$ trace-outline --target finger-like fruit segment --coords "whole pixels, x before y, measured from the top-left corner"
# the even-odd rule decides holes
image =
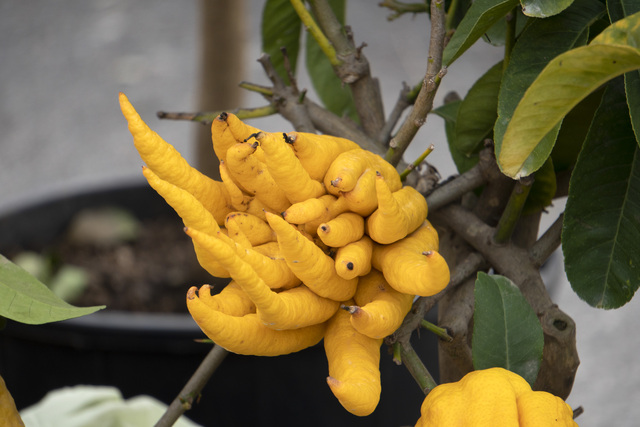
[[[210,235],[217,234],[220,232],[220,228],[210,212],[206,210],[198,200],[186,191],[174,185],[162,180],[156,175],[149,168],[143,167],[143,174],[151,186],[156,192],[162,196],[165,200],[176,212],[182,219],[185,226],[197,228]],[[198,261],[202,267],[215,277],[230,277],[225,268],[220,265],[216,259],[194,242],[194,247]],[[230,240],[226,235],[220,233],[223,237],[221,238]]]
[[[249,265],[239,258],[233,249],[219,240],[198,232],[197,230],[186,230],[190,236],[208,250],[216,255],[218,260],[229,272],[235,283],[237,283],[255,304],[258,316],[263,323],[273,329],[295,329],[321,323],[329,319],[338,308],[339,303],[319,296],[303,286],[279,293],[272,291],[263,280]]]
[[[201,301],[212,309],[231,316],[242,316],[251,313],[255,313],[256,309],[255,305],[248,296],[236,282],[232,281],[217,294],[211,295],[211,287],[208,285],[202,285],[198,292]]]
[[[291,203],[297,203],[312,198],[316,198],[326,193],[323,184],[318,181],[311,179],[308,173],[304,168],[290,147],[288,147],[282,134],[276,134],[259,132],[256,137],[265,154],[265,162],[272,177],[285,194]]]
[[[346,410],[357,416],[367,416],[375,410],[380,399],[381,387],[379,365],[382,340],[371,338],[356,331],[351,324],[349,313],[343,310],[339,310],[328,323],[324,339],[324,345],[329,367],[329,375],[327,382],[333,393]],[[353,302],[348,300],[347,304]]]
[[[343,198],[346,205],[350,211],[357,213],[364,217],[366,217],[373,213],[378,207],[378,203],[376,191],[376,173],[375,169],[367,168],[358,179],[354,188],[349,191],[340,193],[340,197]]]
[[[337,274],[346,279],[350,279],[368,274],[371,270],[371,261],[373,246],[373,242],[368,236],[364,235],[361,239],[338,248],[335,258],[335,266]]]
[[[392,192],[382,176],[379,173],[376,177],[376,191],[378,203],[378,208],[367,219],[367,231],[370,237],[377,243],[388,244],[396,242],[415,230],[425,221],[427,214],[427,204],[425,199],[414,187],[406,186],[396,192]]]
[[[396,191],[402,187],[402,183],[399,174],[394,167],[380,156],[369,151],[358,148],[340,154],[331,165],[324,178],[324,183],[327,190],[330,194],[338,195],[341,192],[352,191],[361,175],[369,168],[383,175],[392,191]]]
[[[188,163],[172,145],[168,143],[146,125],[124,94],[120,92],[119,99],[122,112],[128,122],[128,126],[134,140],[134,144],[142,159],[151,170],[162,179],[171,183],[191,193],[214,217],[219,225],[223,224],[224,218],[231,209],[229,196],[223,183],[214,180],[204,175],[192,167]]]
[[[401,325],[406,315],[411,308],[414,296],[398,292],[387,283],[382,273],[377,270],[373,269],[369,274],[361,278],[354,299],[357,305],[347,307],[351,317],[351,324],[359,332],[372,338],[383,338],[395,332]]]
[[[347,139],[328,135],[320,135],[311,133],[297,132],[291,132],[287,134],[286,142],[290,144],[301,163],[312,179],[320,181],[323,179],[330,165],[340,153],[359,148],[358,144]]]
[[[254,155],[258,144],[238,143],[230,147],[227,152],[226,163],[232,177],[246,192],[256,197],[264,204],[277,212],[281,212],[289,207],[290,203],[285,193],[277,184],[268,170],[266,165]]]
[[[346,212],[339,215],[335,218],[318,226],[317,233],[320,238],[327,246],[337,248],[356,241],[360,239],[364,234],[364,218],[357,214],[350,212]]]
[[[212,309],[202,302],[196,294],[196,287],[191,287],[187,293],[187,307],[192,317],[202,330],[213,342],[231,352],[239,354],[261,356],[274,356],[293,353],[317,344],[323,337],[325,329],[325,323],[318,324],[298,329],[284,330],[276,330],[263,324],[257,314],[253,313],[238,317],[227,315]]]
[[[437,252],[438,244],[435,231],[429,222],[425,221],[424,225],[410,235],[400,241],[390,245],[374,245],[372,257],[372,266],[383,272],[385,279],[396,290],[403,293],[422,296],[430,296],[436,294],[446,287],[450,279],[449,269],[443,257]]]
[[[291,269],[302,282],[319,295],[337,301],[345,301],[354,295],[358,279],[345,280],[336,274],[334,260],[328,256],[315,244],[304,236],[296,229],[279,216],[267,213],[267,220],[276,233],[282,253]]]
[[[252,246],[260,245],[271,241],[275,241],[275,234],[268,224],[263,220],[253,215],[242,212],[230,212],[225,219],[225,225],[231,238],[233,233],[243,233],[248,239]]]
[[[294,224],[305,224],[309,222],[328,215],[328,210],[327,203],[322,199],[330,196],[331,200],[336,198],[328,194],[318,198],[311,198],[291,205],[282,213],[282,217],[288,222]]]

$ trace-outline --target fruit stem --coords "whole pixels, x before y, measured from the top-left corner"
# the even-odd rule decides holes
[[[421,164],[430,153],[433,152],[434,148],[435,148],[433,144],[431,144],[414,162],[407,166],[407,167],[400,175],[401,181],[405,181],[410,172],[412,171]]]
[[[436,335],[441,339],[448,342],[452,342],[453,338],[448,332],[445,328],[440,327],[424,319],[420,321],[420,326],[428,330]]]

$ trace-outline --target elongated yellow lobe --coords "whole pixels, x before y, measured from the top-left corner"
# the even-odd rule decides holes
[[[187,191],[200,201],[206,209],[210,211],[218,223],[223,224],[225,215],[231,210],[231,201],[224,184],[208,177],[192,167],[188,163],[173,146],[162,139],[157,133],[150,129],[140,117],[124,94],[120,92],[119,99],[122,112],[128,122],[129,128],[134,140],[134,144],[142,159],[150,169],[162,179]]]
[[[267,213],[267,220],[276,233],[279,245],[287,263],[296,276],[306,285],[320,296],[337,301],[344,301],[352,297],[355,292],[358,279],[345,280],[336,274],[334,260],[328,256],[315,244],[304,236],[296,229],[279,216]]]
[[[212,309],[201,301],[196,292],[196,287],[191,287],[187,293],[187,307],[194,320],[202,330],[213,342],[231,352],[239,354],[261,356],[276,356],[296,352],[315,345],[322,339],[325,329],[325,323],[318,324],[298,329],[284,330],[276,330],[264,325],[255,312],[241,317],[230,316]]]
[[[363,237],[364,233],[364,218],[356,213],[346,212],[339,215],[335,218],[319,225],[317,229],[317,233],[320,238],[327,246],[336,248],[341,247],[353,242],[357,241]]]
[[[331,194],[337,195],[341,192],[352,191],[361,175],[369,168],[379,172],[386,179],[391,191],[396,191],[402,187],[402,183],[399,174],[394,167],[380,156],[366,150],[360,149],[354,149],[340,154],[334,161],[329,168],[324,178],[324,183],[327,190]]]
[[[230,212],[225,219],[225,225],[231,237],[231,233],[241,232],[248,238],[252,246],[260,245],[271,241],[275,241],[276,238],[275,233],[265,221],[253,215],[243,212]]]
[[[265,154],[265,162],[271,175],[280,188],[284,191],[287,197],[291,203],[297,203],[312,198],[316,198],[326,193],[324,186],[321,182],[311,179],[309,175],[291,149],[284,140],[282,134],[276,134],[260,132],[256,137]]]
[[[375,339],[365,336],[354,329],[350,321],[350,314],[343,310],[339,310],[328,323],[324,339],[324,345],[329,367],[329,375],[327,382],[333,393],[346,410],[357,416],[365,416],[371,414],[376,408],[380,398],[381,388],[379,365],[382,339]],[[353,301],[346,301],[346,304],[351,305]]]
[[[236,142],[248,142],[250,143],[256,141],[252,138],[257,134],[263,131],[245,123],[232,113],[226,113],[226,119],[231,133]],[[262,162],[265,162],[264,153],[261,147],[257,147],[256,150],[255,157]]]
[[[213,295],[211,293],[211,286],[206,284],[201,286],[198,292],[201,301],[212,309],[231,316],[242,316],[251,313],[255,313],[256,309],[255,305],[248,296],[236,282],[232,281],[218,293]]]
[[[405,317],[412,307],[414,296],[396,291],[387,283],[380,271],[373,269],[369,274],[361,278],[354,299],[357,305],[347,307],[351,315],[351,324],[359,332],[372,338],[383,338],[392,334],[400,327]]]
[[[301,280],[293,273],[280,253],[279,247],[277,242],[271,242],[251,248],[244,247],[236,243],[234,247],[238,256],[252,267],[271,289],[280,291],[293,288],[301,284]]]
[[[320,135],[311,133],[297,132],[291,132],[287,134],[286,142],[292,145],[295,153],[301,163],[312,179],[322,181],[330,165],[340,153],[354,149],[360,148],[356,143],[347,139],[328,135]]]
[[[450,281],[450,272],[445,260],[437,251],[438,245],[437,234],[429,222],[425,221],[422,227],[400,241],[389,245],[382,245],[374,244],[372,256],[372,266],[383,272],[385,278],[392,287],[398,291],[408,294],[424,296],[431,296],[441,291]]]
[[[347,211],[347,207],[343,199],[329,194],[325,194],[317,199],[322,201],[326,208],[322,215],[312,220],[305,222],[304,227],[305,232],[306,232],[313,236],[317,236],[317,230],[319,225],[335,218],[339,215]]]
[[[221,264],[227,269],[234,280],[244,291],[255,304],[258,315],[262,322],[271,328],[278,329],[291,329],[304,327],[323,322],[329,319],[338,308],[339,303],[319,296],[303,286],[279,293],[272,291],[258,274],[249,265],[239,258],[235,251],[227,245],[220,241],[196,230],[186,230],[188,234],[203,247],[215,255]]]
[[[239,143],[230,147],[227,152],[226,163],[232,177],[245,191],[259,199],[265,205],[278,212],[281,212],[289,207],[290,203],[284,191],[280,189],[267,168],[266,164],[259,160],[254,154],[256,150],[257,144]]]
[[[373,213],[377,208],[378,204],[375,181],[376,181],[376,170],[369,168],[367,168],[358,179],[355,186],[352,190],[345,192],[341,192],[341,196],[344,200],[346,205],[350,211],[357,213],[364,217],[366,217]]]
[[[161,179],[148,168],[143,166],[143,174],[151,186],[171,206],[182,219],[185,226],[197,228],[210,235],[214,235],[220,232],[220,228],[214,218],[194,196],[182,189]],[[217,277],[229,277],[228,271],[219,264],[216,259],[194,242],[194,247],[197,258],[201,266],[211,274]],[[229,237],[220,233],[225,239]]]
[[[328,214],[327,204],[321,199],[328,195],[326,195],[319,198],[312,198],[291,205],[282,213],[282,217],[288,222],[294,224],[304,224],[319,218],[327,213]]]
[[[233,180],[230,175],[228,169],[224,160],[221,160],[219,166],[219,170],[222,182],[224,185],[228,193],[231,205],[235,210],[243,212],[247,210],[246,199],[247,197]]]
[[[371,260],[373,248],[373,242],[368,236],[364,235],[361,239],[338,248],[335,258],[335,266],[337,274],[346,279],[350,279],[355,277],[367,275],[371,270]]]
[[[370,237],[377,243],[388,244],[396,242],[415,230],[425,221],[427,214],[427,204],[425,198],[416,190],[412,187],[407,186],[393,193],[380,173],[376,177],[376,191],[378,203],[378,208],[367,219],[367,230]]]

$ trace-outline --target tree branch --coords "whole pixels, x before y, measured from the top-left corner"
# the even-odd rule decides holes
[[[533,263],[536,267],[540,267],[561,244],[561,238],[564,213],[561,213],[551,226],[547,230],[532,246],[529,251],[530,257]]]
[[[193,403],[199,395],[202,389],[215,371],[227,355],[227,351],[218,345],[214,345],[213,347],[204,359],[176,398],[174,399],[165,412],[155,425],[155,427],[169,427],[174,425],[174,424],[186,410],[191,409]]]
[[[396,165],[422,125],[425,123],[428,112],[433,108],[433,101],[441,79],[446,72],[446,68],[442,68],[442,54],[444,49],[445,35],[445,13],[443,0],[431,0],[431,29],[428,62],[422,88],[409,115],[394,138],[391,139],[389,149],[385,158],[391,163]]]
[[[384,122],[384,111],[378,79],[372,78],[368,61],[362,53],[362,47],[356,49],[350,28],[343,28],[326,0],[312,0],[310,3],[312,10],[318,21],[319,26],[335,48],[339,63],[334,65],[334,70],[342,82],[349,85],[351,89],[360,123],[366,134],[371,138],[378,138]]]
[[[299,93],[293,87],[285,85],[276,71],[267,54],[262,54],[258,60],[262,66],[265,72],[274,85],[273,90],[273,94],[268,98],[277,109],[282,116],[291,122],[296,131],[315,133],[316,130],[303,102],[304,96]]]

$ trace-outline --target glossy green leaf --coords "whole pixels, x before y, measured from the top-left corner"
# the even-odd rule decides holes
[[[590,128],[592,119],[600,104],[604,89],[602,88],[592,93],[583,100],[567,114],[564,119],[551,154],[555,171],[568,171],[572,169],[576,162],[584,141]]]
[[[468,156],[475,152],[492,130],[497,117],[498,94],[500,89],[502,74],[503,62],[500,61],[479,78],[470,89],[459,107],[456,122],[456,129],[455,143],[458,151]]]
[[[521,0],[522,10],[525,15],[538,18],[546,18],[558,14],[570,6],[574,0]]]
[[[328,110],[339,116],[348,116],[357,121],[357,115],[355,105],[350,88],[342,83],[335,73],[328,59],[314,38],[307,34],[306,41],[306,67],[315,90],[323,104]],[[329,3],[339,21],[344,24],[346,4],[346,0],[330,0]]]
[[[516,178],[527,176],[543,164],[550,152],[536,152],[542,138],[557,125],[568,112],[583,99],[600,86],[613,78],[630,71],[640,68],[640,51],[630,46],[593,44],[574,49],[557,57],[549,63],[527,91],[516,109],[504,135],[502,147],[498,160],[500,167],[506,175]],[[534,162],[528,163],[527,159],[532,153]]]
[[[462,153],[458,150],[455,138],[456,138],[456,121],[459,108],[463,100],[457,100],[443,105],[431,111],[431,113],[438,115],[445,120],[445,135],[446,135],[450,153],[459,173],[463,173],[470,169],[478,163],[479,159],[477,155],[468,156]]]
[[[90,314],[104,308],[104,306],[82,307],[76,307],[67,303],[52,293],[50,289],[27,272],[4,257],[0,254],[0,316],[8,318],[18,322],[29,324],[40,324],[64,320]]]
[[[267,0],[264,6],[262,16],[261,29],[262,51],[270,55],[272,63],[280,76],[286,81],[287,75],[284,65],[284,59],[281,49],[284,46],[290,61],[291,71],[295,74],[298,56],[300,48],[300,38],[302,25],[299,17],[295,11],[289,0]]]
[[[571,49],[584,42],[587,28],[605,14],[605,7],[597,0],[579,0],[560,14],[550,18],[534,20],[523,32],[514,47],[509,64],[504,74],[498,105],[498,116],[494,129],[494,140],[498,159],[502,150],[504,134],[512,118],[516,108],[526,92],[551,59]],[[522,160],[524,167],[528,170],[534,171],[545,162],[554,145],[560,126],[561,118],[542,135],[538,143]]]
[[[505,277],[497,275],[489,275],[483,272],[479,272],[475,285],[475,303],[472,345],[472,354],[474,369],[478,370],[494,367],[502,367],[518,374],[533,385],[537,377],[542,359],[544,340],[542,327],[536,314],[515,284]]]
[[[484,40],[494,46],[504,46],[506,38],[507,23],[507,19],[500,19],[489,28],[483,35],[483,40]],[[528,21],[528,17],[523,14],[520,8],[516,8],[515,18],[516,20],[516,27],[515,31],[516,37],[520,34],[525,27]]]
[[[522,215],[526,215],[536,213],[551,205],[557,190],[557,186],[556,173],[554,168],[554,164],[551,157],[535,172],[535,179],[525,203],[522,211]]]
[[[622,79],[616,79],[609,84],[603,96],[601,105],[596,114],[571,178],[569,194],[565,210],[562,238],[562,246],[567,277],[578,296],[594,307],[605,308],[618,308],[631,299],[640,284],[640,252],[637,245],[640,238],[640,152],[631,127]]]
[[[443,55],[443,64],[449,66],[461,55],[467,50],[490,28],[518,4],[518,0],[476,0],[471,6],[458,26],[454,34],[444,50]]]
[[[633,71],[625,74],[625,87],[630,114],[635,135],[638,142],[640,145],[640,72]],[[640,0],[616,0],[607,2],[607,6],[612,23],[637,13],[640,12]]]

